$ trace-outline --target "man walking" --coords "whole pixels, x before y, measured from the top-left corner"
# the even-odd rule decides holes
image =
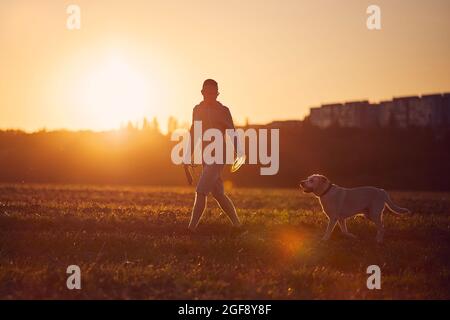
[[[238,217],[233,203],[230,199],[224,192],[223,182],[221,176],[224,164],[212,163],[214,164],[206,164],[203,160],[202,172],[197,185],[194,206],[193,206],[191,219],[188,227],[190,231],[195,231],[198,225],[200,219],[206,207],[206,199],[208,194],[212,194],[222,210],[225,212],[235,227],[240,227],[241,223]],[[224,142],[226,138],[225,135],[225,129],[234,129],[233,121],[229,109],[216,100],[219,94],[217,81],[210,79],[204,81],[201,92],[203,96],[203,101],[193,109],[193,118],[190,132],[191,138],[191,146],[195,147],[194,134],[194,121],[202,121],[202,132],[212,128],[219,129],[224,136]]]

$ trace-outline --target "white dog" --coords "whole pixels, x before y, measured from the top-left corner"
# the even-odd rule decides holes
[[[313,193],[319,198],[323,211],[329,217],[329,222],[325,233],[322,239],[325,241],[329,239],[337,222],[342,232],[349,237],[355,238],[354,235],[348,232],[345,219],[357,214],[363,214],[377,225],[377,234],[376,239],[380,244],[383,240],[384,230],[382,219],[382,215],[385,205],[393,212],[399,214],[411,213],[408,209],[402,208],[394,204],[385,190],[369,186],[354,188],[344,188],[331,183],[328,178],[322,175],[315,174],[300,182],[300,185],[305,193]]]

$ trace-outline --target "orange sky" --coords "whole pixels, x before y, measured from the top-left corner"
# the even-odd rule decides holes
[[[1,0],[0,5],[0,128],[18,128],[27,130],[64,128],[101,130],[119,127],[121,121],[157,116],[164,123],[169,114],[189,122],[192,108],[201,98],[199,90],[204,79],[210,77],[218,80],[221,93],[220,100],[231,109],[237,123],[243,123],[247,116],[251,122],[266,122],[276,119],[303,119],[310,107],[325,103],[359,99],[379,100],[404,95],[450,91],[450,0],[415,1],[411,0],[381,1],[347,0],[343,1],[321,0],[261,1],[253,0],[127,1],[87,0],[64,1],[50,0]],[[366,27],[366,7],[371,4],[380,5],[382,12],[382,31],[369,31]],[[73,3],[81,7],[81,30],[71,31],[66,29],[66,6]]]

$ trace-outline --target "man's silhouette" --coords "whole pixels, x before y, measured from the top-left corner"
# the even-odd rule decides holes
[[[211,193],[216,200],[223,211],[227,214],[234,226],[240,227],[241,225],[234,206],[232,202],[225,194],[221,176],[224,164],[205,164],[203,161],[202,172],[197,185],[195,201],[189,226],[189,230],[193,231],[196,229],[200,219],[205,209],[207,195]],[[204,80],[202,91],[203,101],[193,109],[193,118],[190,132],[191,136],[191,147],[195,145],[193,130],[194,130],[194,121],[202,121],[202,131],[212,128],[219,129],[224,136],[225,142],[225,129],[234,129],[233,121],[229,109],[216,100],[219,94],[217,81],[210,79]]]

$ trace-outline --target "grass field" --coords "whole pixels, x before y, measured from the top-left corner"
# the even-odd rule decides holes
[[[450,299],[450,193],[391,192],[391,196],[397,203],[413,210],[412,216],[398,216],[388,212],[384,214],[386,229],[385,244],[377,245],[375,241],[375,227],[363,217],[352,218],[349,222],[349,230],[359,236],[357,240],[345,239],[336,229],[330,241],[324,244],[319,242],[327,222],[315,198],[302,194],[296,190],[266,189],[234,189],[230,193],[248,233],[235,232],[212,199],[201,222],[198,234],[190,236],[186,231],[194,192],[188,188],[112,187],[16,184],[2,184],[0,188],[0,298],[67,299],[204,299],[446,299]],[[380,265],[382,272],[382,289],[370,291],[366,286],[366,267],[373,264]],[[82,290],[68,290],[66,286],[66,267],[73,264],[81,267]]]

